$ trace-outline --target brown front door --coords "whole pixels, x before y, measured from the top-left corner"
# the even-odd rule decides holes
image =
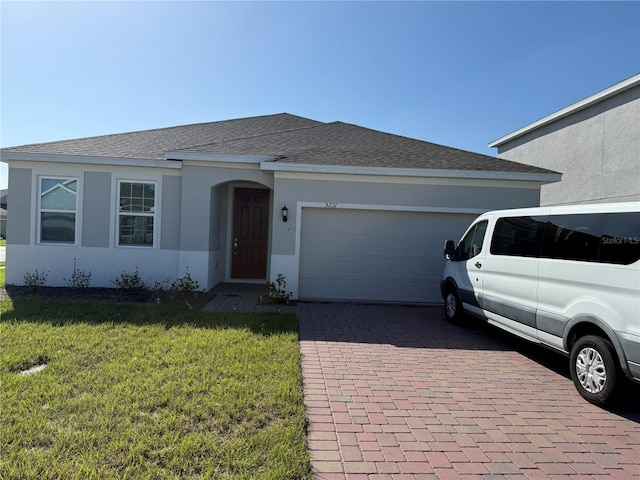
[[[231,278],[266,279],[267,268],[268,231],[269,209],[269,191],[254,189],[236,189],[234,195],[234,209],[232,251]]]

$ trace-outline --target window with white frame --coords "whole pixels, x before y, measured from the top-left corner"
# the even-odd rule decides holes
[[[155,192],[156,187],[155,183],[120,181],[119,185],[118,232],[118,244],[122,246],[145,246],[152,247],[154,243]]]
[[[77,179],[63,178],[41,177],[39,188],[39,206],[40,210],[39,221],[40,243],[55,243],[74,244],[76,240],[76,228],[77,194],[78,183]]]

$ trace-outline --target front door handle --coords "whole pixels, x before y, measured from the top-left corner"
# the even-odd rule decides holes
[[[482,264],[480,262],[476,262],[475,265],[478,269],[482,267]]]

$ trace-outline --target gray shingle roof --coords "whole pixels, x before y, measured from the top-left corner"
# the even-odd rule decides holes
[[[426,169],[478,170],[550,173],[547,170],[476,153],[397,135],[391,134],[341,122],[333,122],[298,130],[208,144],[180,150],[186,152],[196,152],[220,154],[265,155],[278,156],[278,163],[365,167]]]
[[[317,121],[287,114],[277,114],[266,116],[245,118],[140,131],[59,141],[3,148],[1,152],[12,152],[91,156],[146,159],[164,159],[166,151],[173,151],[206,143],[227,141],[239,138],[247,138],[252,136],[298,129],[323,124]]]
[[[10,152],[73,155],[146,159],[165,159],[168,152],[239,155],[267,155],[277,157],[277,163],[314,165],[420,169],[469,170],[538,173],[553,173],[547,170],[476,153],[340,122],[325,123],[288,114],[273,115],[182,126],[13,147],[2,149],[3,156]]]

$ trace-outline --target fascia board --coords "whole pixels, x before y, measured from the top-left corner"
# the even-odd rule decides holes
[[[222,154],[218,154],[195,152],[168,152],[163,156],[168,160],[198,161],[228,163],[242,163],[259,164],[266,161],[272,160],[276,157],[272,155],[244,155]]]
[[[292,164],[293,163],[281,164],[270,162],[261,163],[262,170],[278,172],[318,173],[337,174],[393,176],[416,177],[470,179],[531,181],[545,183],[551,183],[560,181],[561,177],[560,173],[511,172],[491,171],[465,170],[425,169],[411,169],[376,167],[361,167],[351,166]]]
[[[634,76],[597,93],[580,101],[570,105],[502,137],[488,144],[491,148],[499,147],[508,142],[537,129],[584,109],[631,88],[640,85],[640,73]]]
[[[182,169],[182,162],[152,159],[90,156],[78,155],[48,154],[21,152],[0,152],[0,161],[6,162],[15,161],[27,161],[51,163],[69,163],[95,165],[106,165],[136,167],[149,167],[173,169]]]

